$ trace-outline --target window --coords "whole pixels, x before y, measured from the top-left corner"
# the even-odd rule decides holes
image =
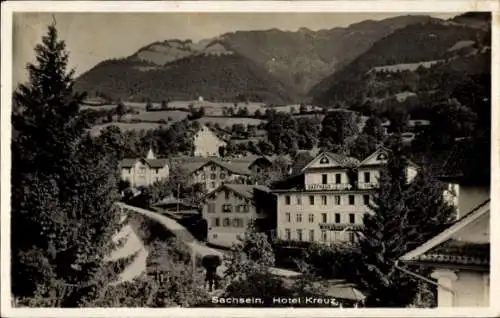
[[[224,218],[223,221],[223,227],[229,227],[230,225],[230,219],[228,218]]]
[[[285,195],[285,203],[286,205],[290,205],[291,203],[291,198],[288,194],[286,197]]]
[[[220,225],[220,219],[218,218],[213,218],[212,221],[212,226],[215,227],[219,227]]]
[[[309,203],[310,205],[314,205],[314,196],[312,195],[310,196],[309,197]]]
[[[250,212],[249,211],[249,205],[245,204],[241,205],[241,212],[246,213]]]
[[[210,175],[210,179],[213,180],[217,179],[216,178],[216,174],[215,173],[211,173]]]
[[[314,221],[314,214],[309,214],[308,221],[309,219],[309,223],[313,223]]]
[[[370,172],[364,172],[364,181],[365,183],[369,183],[371,182],[370,179]]]
[[[340,184],[341,182],[341,175],[342,174],[339,173],[335,174],[335,182],[336,184]]]
[[[324,157],[320,159],[320,164],[328,164],[329,162],[328,158],[326,157]]]
[[[322,174],[322,184],[327,184],[328,178],[327,179],[327,174]]]
[[[220,179],[225,179],[226,176],[225,173],[220,173]]]
[[[355,224],[355,214],[351,213],[349,215],[349,223],[353,224],[354,222]]]
[[[340,195],[336,195],[334,198],[335,202],[335,205],[341,205],[341,197]]]
[[[350,205],[354,205],[355,203],[355,197],[354,195],[350,195],[348,196],[349,204]]]
[[[301,205],[302,203],[302,199],[300,195],[297,195],[296,197],[297,205]]]
[[[309,232],[309,241],[313,242],[314,240],[314,231],[312,228]]]
[[[227,190],[225,190],[225,200],[229,200],[230,196],[230,192]]]
[[[211,182],[211,188],[216,188],[216,183],[215,182]]]
[[[341,218],[340,213],[335,213],[335,223],[339,223],[341,222]]]
[[[160,173],[159,172],[159,168],[156,168],[155,171],[156,174]]]
[[[327,241],[327,232],[324,230],[322,230],[322,241],[325,242]]]
[[[353,243],[355,240],[355,236],[353,232],[351,230],[348,234],[348,236],[349,242]]]
[[[302,241],[303,240],[302,229],[297,229],[297,237],[298,241]]]
[[[369,205],[370,200],[370,196],[368,195],[363,195],[363,201],[364,205]]]
[[[224,204],[222,207],[222,212],[227,213],[231,213],[232,211],[232,205],[228,204]]]
[[[302,223],[302,214],[300,213],[299,212],[296,216],[296,222],[300,223],[301,221]]]
[[[208,211],[206,212],[211,213],[215,213],[215,203],[209,203],[208,206]]]
[[[236,205],[235,210],[236,213],[240,213],[241,211],[241,205]]]
[[[210,169],[212,171],[216,171],[216,166],[214,165],[212,165]]]
[[[206,175],[205,174],[201,174],[201,180],[205,180],[206,179]]]
[[[322,215],[322,223],[326,223],[327,221],[327,214],[325,213],[320,214]]]
[[[243,220],[240,218],[234,218],[233,221],[233,227],[239,228],[244,226],[242,226],[243,224]]]
[[[322,198],[322,205],[327,205],[327,197],[328,196],[324,195],[320,198]]]
[[[291,213],[288,212],[284,215],[286,215],[286,220],[287,222],[291,222]]]
[[[291,240],[291,233],[290,229],[285,229],[285,239],[287,240]]]

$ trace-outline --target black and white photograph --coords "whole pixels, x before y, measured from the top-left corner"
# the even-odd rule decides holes
[[[370,313],[369,309],[431,310],[430,315],[446,310],[499,308],[493,297],[491,232],[496,231],[490,220],[490,201],[498,150],[492,142],[493,116],[492,76],[499,66],[492,67],[494,7],[456,11],[411,10],[303,11],[269,11],[185,10],[118,11],[119,5],[105,10],[73,11],[70,3],[64,10],[14,10],[14,4],[7,0],[11,13],[8,21],[11,44],[8,60],[2,47],[2,285],[2,315],[26,309],[110,309],[109,318],[122,309],[166,309],[199,310],[197,316],[222,315],[226,309],[265,315],[270,308],[279,308],[284,315],[308,316],[317,309],[335,316],[338,311]],[[225,2],[238,9],[238,2]]]

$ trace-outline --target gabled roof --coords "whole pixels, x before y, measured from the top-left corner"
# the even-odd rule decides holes
[[[458,241],[453,238],[457,233],[465,228],[481,217],[489,213],[490,209],[490,201],[489,199],[479,205],[442,232],[415,249],[403,255],[399,259],[404,262],[427,262],[469,265],[484,265],[489,264],[489,243],[485,244],[480,244],[464,241]]]
[[[134,166],[137,161],[142,161],[142,162],[147,164],[148,165],[152,168],[162,168],[168,165],[168,159],[164,158],[158,159],[149,159],[129,158],[124,158],[120,163],[120,168],[130,168]]]
[[[389,153],[390,153],[390,150],[387,148],[383,146],[380,146],[370,155],[360,162],[359,166],[363,166],[375,157],[382,152]]]
[[[193,163],[189,165],[189,168],[186,168],[188,174],[194,173],[205,166],[210,164],[214,164],[219,166],[235,174],[242,175],[251,175],[251,171],[248,168],[248,162],[237,161],[235,162],[229,161],[225,161],[219,158],[207,158],[207,161],[197,162]],[[187,167],[187,163],[182,166]]]
[[[225,188],[238,194],[247,199],[252,200],[253,200],[254,196],[254,190],[258,190],[269,193],[270,189],[264,186],[256,185],[237,184],[231,183],[224,183],[217,188],[206,195],[205,198],[209,197],[214,196],[214,194],[219,192]]]
[[[318,159],[324,156],[326,156],[330,158],[330,159],[337,163],[338,167],[351,167],[359,165],[359,160],[355,158],[335,153],[327,152],[322,152],[316,156],[304,167],[303,167],[301,171],[304,171],[311,167]]]

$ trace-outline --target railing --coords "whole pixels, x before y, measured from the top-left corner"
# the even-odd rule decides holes
[[[319,226],[321,230],[338,231],[345,230],[349,230],[356,231],[361,230],[363,226],[362,224],[342,223],[320,223]]]
[[[345,184],[341,183],[337,184],[338,183],[333,184],[329,183],[331,184],[305,184],[305,189],[306,191],[325,190],[335,190],[339,191],[346,190],[350,190],[354,187],[350,184]]]
[[[360,189],[374,189],[378,187],[378,183],[358,183],[358,186],[356,186]]]

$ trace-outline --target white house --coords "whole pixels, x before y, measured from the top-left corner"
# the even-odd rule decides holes
[[[198,157],[219,157],[219,151],[220,147],[226,147],[227,143],[216,135],[215,133],[206,126],[202,125],[194,135],[193,138],[193,144],[194,148],[193,151],[193,156]]]
[[[122,160],[119,166],[122,180],[129,182],[132,187],[147,186],[154,184],[155,182],[168,179],[170,171],[167,158],[156,158],[152,150],[150,149],[146,158],[127,158]]]

